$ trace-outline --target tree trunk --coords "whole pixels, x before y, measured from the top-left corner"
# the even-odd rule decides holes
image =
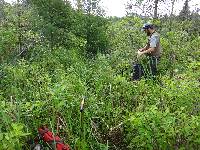
[[[22,50],[22,40],[21,25],[21,10],[19,0],[17,0],[17,5],[18,9],[17,14],[18,20],[17,21],[18,35],[18,53],[20,54]]]
[[[175,0],[172,0],[172,8],[170,16],[172,16],[174,11],[174,6]]]
[[[82,10],[82,4],[81,0],[77,0],[77,7],[79,11]]]
[[[152,18],[157,19],[158,17],[158,4],[159,0],[154,0],[154,17]]]

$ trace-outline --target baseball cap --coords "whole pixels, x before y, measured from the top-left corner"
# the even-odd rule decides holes
[[[142,30],[149,29],[149,28],[153,28],[153,24],[147,23],[145,23],[142,28]]]

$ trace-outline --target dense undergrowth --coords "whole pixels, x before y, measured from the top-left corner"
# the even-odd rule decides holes
[[[15,149],[30,149],[26,141],[34,138],[37,134],[37,128],[42,125],[48,125],[55,133],[59,132],[60,136],[70,145],[71,149],[103,149],[184,149],[197,150],[200,146],[200,64],[199,60],[200,38],[196,35],[190,35],[181,29],[173,28],[169,30],[168,22],[162,21],[156,23],[161,27],[157,30],[161,33],[161,43],[163,47],[163,53],[159,68],[160,73],[156,80],[149,79],[145,79],[135,82],[131,81],[131,74],[132,64],[135,60],[136,56],[135,52],[140,47],[145,44],[145,36],[139,29],[144,21],[136,17],[127,17],[110,23],[107,32],[109,36],[110,48],[108,54],[97,53],[95,57],[86,57],[80,53],[80,49],[84,47],[84,41],[79,39],[74,39],[78,44],[71,48],[60,46],[53,48],[46,45],[37,45],[29,51],[28,56],[14,61],[10,63],[6,62],[1,64],[0,99],[0,149],[14,150]],[[80,102],[85,99],[83,118],[81,123]],[[171,26],[175,26],[180,23],[175,20]],[[8,39],[11,44],[13,39]],[[142,57],[141,62],[146,60]]]

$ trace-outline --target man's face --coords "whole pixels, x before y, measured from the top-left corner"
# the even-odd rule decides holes
[[[151,33],[150,33],[149,29],[145,29],[145,34],[146,32],[147,36],[150,36]]]

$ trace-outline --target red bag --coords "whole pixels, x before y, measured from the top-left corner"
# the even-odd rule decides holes
[[[56,135],[55,137],[52,132],[49,131],[47,127],[42,127],[38,129],[39,135],[40,135],[42,140],[45,142],[46,142],[51,145],[51,144],[55,143],[56,145],[56,150],[70,150],[69,145],[63,143],[63,142],[60,138],[60,137]]]

